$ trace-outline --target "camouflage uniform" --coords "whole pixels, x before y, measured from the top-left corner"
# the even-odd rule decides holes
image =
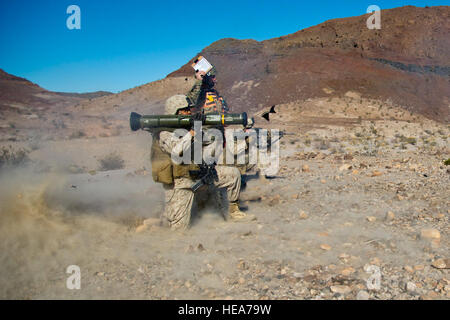
[[[182,177],[174,179],[174,184],[169,186],[165,184],[165,211],[164,215],[172,229],[185,229],[189,226],[194,200],[194,194],[190,188],[191,188],[195,181],[189,178]],[[240,173],[236,168],[230,167],[217,166],[216,169],[219,180],[214,184],[218,188],[227,188],[228,202],[238,202],[241,185]],[[177,142],[172,141],[172,133],[165,131],[160,133],[160,144],[161,148],[168,153],[171,153],[173,148],[176,148]]]
[[[201,80],[197,80],[194,84],[190,91],[186,94],[186,96],[190,106],[195,107],[193,106],[197,106],[197,103],[199,99],[200,95],[202,91],[202,87],[203,81]]]
[[[165,208],[164,217],[168,222],[172,229],[184,229],[188,228],[190,222],[192,209],[194,202],[194,194],[191,189],[192,185],[196,182],[189,177],[176,177],[172,185],[164,185],[165,193]],[[235,214],[237,216],[243,213],[236,209],[239,197],[241,185],[241,179],[239,171],[235,168],[231,167],[216,166],[216,170],[218,175],[218,180],[215,184],[216,188],[226,188],[228,197],[230,204],[230,215]],[[180,156],[185,150],[189,150],[191,146],[192,137],[189,132],[180,140],[173,139],[173,133],[168,131],[162,131],[159,135],[159,144],[162,151],[171,154],[175,152]]]
[[[214,88],[214,85],[210,86],[206,85],[202,80],[196,80],[193,86],[190,90],[186,95],[189,105],[195,109],[193,113],[202,111],[206,101],[206,94],[209,92],[214,93],[218,97],[217,101],[221,110],[217,110],[220,112],[229,112],[226,102]],[[217,72],[214,66],[208,73],[208,76],[215,77]]]
[[[245,138],[245,143],[234,143],[228,142],[226,145],[227,150],[230,154],[234,155],[234,162],[233,166],[236,166],[239,170],[242,176],[246,175],[247,172],[254,170],[262,172],[266,172],[267,170],[268,164],[271,160],[271,133],[269,129],[267,132],[267,146],[260,146],[259,135],[261,134],[259,128],[255,128],[256,135],[251,135],[245,136],[246,130],[252,130],[252,128],[245,128],[242,132]],[[254,145],[256,147],[253,151],[257,152],[256,159],[256,163],[250,163],[251,158],[250,155],[250,145]],[[237,161],[243,157],[245,162],[242,164]],[[239,133],[237,136],[239,137]]]

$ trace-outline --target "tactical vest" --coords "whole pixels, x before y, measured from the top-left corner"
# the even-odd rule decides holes
[[[151,151],[152,176],[154,181],[158,183],[162,183],[168,185],[173,184],[175,179],[184,177],[185,178],[190,178],[190,174],[189,171],[193,170],[197,170],[200,168],[194,164],[189,164],[187,165],[183,164],[179,165],[172,162],[170,155],[162,150],[160,146],[160,131],[152,134],[153,137]]]
[[[206,92],[205,101],[203,107],[203,113],[205,114],[214,113],[218,113],[222,114],[230,112],[229,111],[228,107],[223,97],[219,96],[217,92],[213,91],[209,92]]]

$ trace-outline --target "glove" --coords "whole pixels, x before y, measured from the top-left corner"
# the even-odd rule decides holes
[[[201,112],[197,112],[192,115],[192,120],[195,121],[203,121],[203,116]]]
[[[213,76],[205,75],[203,78],[202,83],[202,87],[207,90],[211,90],[215,85],[214,77]]]

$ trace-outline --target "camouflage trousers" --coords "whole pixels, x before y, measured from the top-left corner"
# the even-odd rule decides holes
[[[165,208],[164,217],[167,221],[173,230],[180,229],[187,229],[190,223],[195,194],[191,191],[190,187],[194,184],[193,180],[185,178],[181,178],[179,179],[175,179],[174,185],[165,188]],[[225,188],[227,191],[228,201],[233,202],[238,201],[241,187],[241,176],[239,171],[236,167],[216,166],[217,173],[219,178],[215,185],[216,189]]]

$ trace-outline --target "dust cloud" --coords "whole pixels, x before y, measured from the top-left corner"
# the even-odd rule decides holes
[[[47,281],[61,280],[61,286],[65,285],[65,267],[75,264],[87,264],[95,258],[99,243],[109,243],[125,237],[147,218],[156,217],[160,214],[162,206],[150,177],[127,176],[124,171],[115,171],[99,173],[94,176],[87,174],[69,174],[62,171],[43,169],[42,163],[12,168],[4,168],[0,173],[0,299],[32,298]],[[124,261],[128,258],[118,250],[113,254]]]

